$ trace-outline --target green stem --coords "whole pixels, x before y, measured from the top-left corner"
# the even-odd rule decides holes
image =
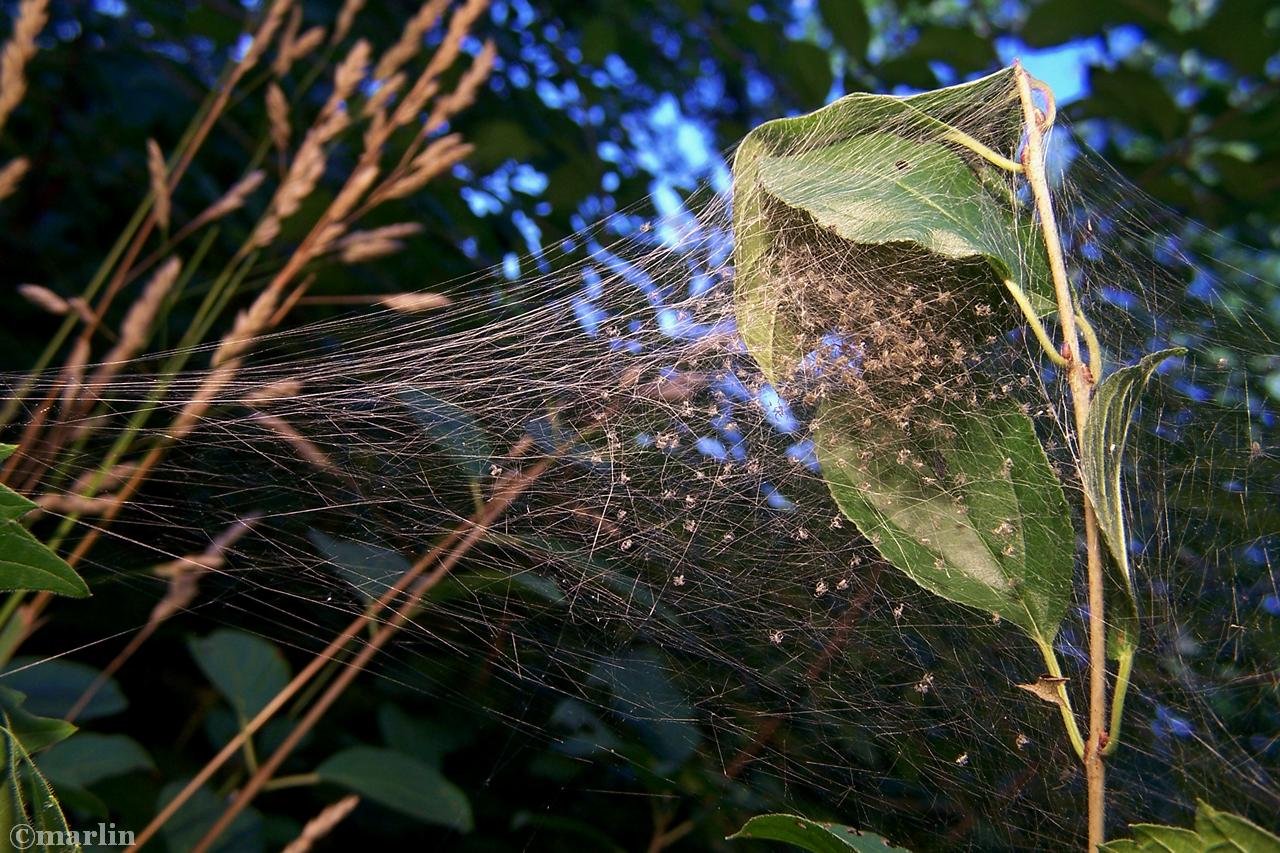
[[[1080,309],[1076,308],[1076,318],[1078,327],[1085,340],[1089,355],[1089,367],[1094,383],[1098,382],[1102,378],[1103,368],[1100,342],[1094,329]]]
[[[1056,366],[1065,367],[1069,364],[1059,352],[1023,290],[1011,280],[1006,279],[1003,284],[1019,307],[1045,353]]]
[[[1072,707],[1065,680],[1057,684],[1059,700],[1059,707],[1067,735],[1078,757],[1083,761],[1085,754],[1085,743]],[[1062,671],[1051,642],[1037,639],[1036,642],[1041,652],[1050,676],[1056,679],[1064,679]]]
[[[309,773],[284,776],[266,782],[263,786],[263,791],[271,791],[295,787],[301,787],[319,784],[322,780],[318,773]]]
[[[1121,656],[1118,662],[1118,669],[1115,685],[1113,689],[1111,711],[1108,732],[1108,741],[1102,752],[1103,756],[1110,756],[1118,749],[1121,743],[1121,730],[1125,700],[1131,680],[1131,675],[1135,654],[1131,648]]]

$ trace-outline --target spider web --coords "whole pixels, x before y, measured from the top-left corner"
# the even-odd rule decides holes
[[[470,655],[505,689],[534,696],[545,710],[503,720],[566,755],[638,763],[610,742],[610,725],[638,731],[658,761],[642,770],[669,779],[697,755],[718,767],[739,803],[783,803],[882,832],[914,849],[1052,849],[1081,842],[1085,781],[1054,706],[1019,688],[1045,672],[1037,648],[1002,615],[949,602],[913,583],[832,499],[830,434],[849,437],[850,480],[907,476],[956,497],[962,486],[937,448],[956,439],[956,418],[987,424],[1008,410],[1026,415],[1062,483],[1075,530],[1081,530],[1081,490],[1067,384],[986,262],[908,220],[937,251],[900,240],[852,241],[819,214],[751,195],[787,183],[786,165],[804,161],[802,192],[891,168],[929,172],[928,156],[960,162],[995,206],[971,242],[989,247],[1036,226],[1024,182],[954,142],[954,129],[1012,159],[1020,143],[1018,100],[1007,76],[994,76],[943,107],[883,114],[861,129],[820,113],[802,136],[771,138],[772,169],[738,176],[737,199],[704,189],[688,197],[682,214],[643,225],[635,210],[613,215],[521,267],[555,271],[509,278],[495,271],[453,284],[449,308],[427,316],[385,312],[337,318],[253,341],[251,362],[220,386],[92,556],[91,586],[159,600],[168,582],[146,568],[199,552],[242,523],[193,610],[313,653],[436,544],[521,485],[419,607],[376,673],[466,705],[443,660]],[[1190,352],[1161,366],[1136,411],[1123,476],[1142,631],[1121,748],[1109,762],[1109,823],[1183,820],[1197,797],[1268,820],[1276,807],[1276,463],[1274,405],[1259,379],[1280,349],[1265,304],[1275,291],[1233,263],[1231,244],[1160,208],[1113,172],[1060,122],[1052,134],[1054,196],[1073,283],[1110,371],[1173,344]],[[94,392],[93,432],[63,467],[66,481],[91,470],[131,415],[149,408],[156,442],[208,383],[208,371],[158,376],[149,356]],[[1082,546],[1077,543],[1071,603],[1054,641],[1077,710],[1086,707],[1087,645]],[[1034,242],[1018,242],[1008,272],[1032,286],[1039,279]],[[770,366],[740,331],[765,316],[773,324]],[[758,234],[749,301],[733,244]],[[927,188],[944,211],[972,203],[940,183]],[[1023,519],[1009,519],[1007,547],[1016,551]],[[921,505],[880,510],[928,518]]]

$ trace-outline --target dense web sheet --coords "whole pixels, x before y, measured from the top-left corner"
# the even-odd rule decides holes
[[[1018,97],[1006,73],[947,96],[846,114],[847,101],[753,135],[739,150],[734,198],[698,191],[681,216],[649,224],[619,213],[524,267],[556,272],[456,282],[450,306],[435,313],[351,315],[253,341],[244,368],[154,375],[154,361],[128,365],[107,385],[81,387],[95,431],[61,469],[61,488],[87,477],[128,418],[146,411],[153,442],[172,444],[156,473],[91,556],[90,583],[158,600],[183,556],[221,549],[194,610],[313,652],[452,530],[483,533],[426,597],[377,674],[450,698],[438,674],[443,656],[476,656],[496,678],[555,709],[508,722],[573,754],[609,754],[599,721],[641,728],[664,763],[647,771],[673,775],[694,752],[712,756],[735,789],[829,813],[925,849],[1062,849],[1083,837],[1083,777],[1053,705],[1018,687],[1046,672],[1040,652],[1016,626],[1047,625],[1078,710],[1087,676],[1080,553],[1059,552],[1034,586],[1075,588],[1065,613],[1008,578],[1032,535],[1059,536],[1049,510],[972,521],[980,536],[938,558],[938,568],[1025,603],[1025,613],[951,603],[914,584],[885,557],[897,541],[867,528],[872,513],[899,529],[953,531],[985,507],[948,447],[982,462],[983,437],[1026,419],[1080,531],[1075,432],[1063,375],[1034,336],[1027,316],[1039,316],[1056,343],[1055,312],[1025,182],[983,158],[987,150],[1016,162],[1022,140]],[[1190,352],[1164,362],[1141,396],[1122,476],[1142,631],[1122,742],[1110,765],[1110,822],[1184,821],[1197,796],[1268,822],[1276,810],[1277,464],[1274,404],[1254,382],[1278,350],[1273,321],[1247,307],[1270,285],[1199,254],[1219,242],[1144,199],[1059,126],[1054,132],[1055,197],[1072,279],[1108,372],[1172,345]],[[840,509],[828,482],[863,495],[861,520]],[[1013,489],[1033,477],[1008,458],[990,473]],[[1025,311],[1007,293],[1010,278],[1027,294]],[[191,365],[218,363],[214,351],[192,353]],[[49,499],[46,525],[70,507]],[[86,490],[111,494],[112,476]],[[889,236],[917,227],[916,243]]]

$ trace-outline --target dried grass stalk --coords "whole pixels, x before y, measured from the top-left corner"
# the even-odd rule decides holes
[[[393,74],[422,49],[424,36],[436,23],[448,4],[448,0],[426,0],[416,13],[406,23],[405,27],[396,43],[383,54],[374,70],[374,78],[385,79]]]
[[[26,157],[16,157],[0,168],[0,199],[4,199],[13,193],[22,179],[29,170],[30,162]]]
[[[472,104],[480,88],[491,74],[496,56],[496,46],[492,40],[487,40],[484,46],[471,65],[463,74],[453,92],[439,99],[425,125],[427,132],[431,132]]]
[[[463,142],[459,134],[449,134],[434,141],[411,161],[408,171],[401,177],[388,184],[378,195],[379,201],[404,197],[413,193],[466,157],[474,150],[474,146]]]
[[[35,39],[48,20],[48,0],[24,0],[20,5],[11,36],[0,54],[0,129],[4,126],[8,117],[24,96],[27,88],[24,68],[36,51]],[[0,190],[0,198],[8,194]]]
[[[324,43],[326,32],[322,26],[313,26],[302,33],[293,44],[291,50],[290,62],[295,63],[303,59]]]
[[[170,581],[165,596],[154,606],[146,627],[153,630],[155,626],[188,607],[194,599],[198,591],[198,581],[204,574],[221,569],[225,564],[227,552],[241,537],[251,530],[258,520],[256,515],[238,520],[216,537],[204,551],[161,564],[152,569],[153,573]]]
[[[35,502],[41,511],[54,514],[97,515],[108,511],[119,500],[114,496],[109,495],[99,496],[87,496],[68,493],[69,494],[47,494],[36,496]]]
[[[283,849],[283,853],[310,853],[314,844],[326,836],[352,811],[359,801],[359,796],[350,794],[326,807],[306,824],[299,836]]]
[[[271,43],[285,16],[294,4],[295,0],[275,0],[259,28],[244,56],[239,63],[233,76],[232,84],[238,81],[259,62]]]
[[[391,310],[403,313],[415,313],[436,310],[450,305],[451,301],[447,296],[437,293],[416,292],[395,294],[380,299],[380,304]]]
[[[285,77],[291,65],[291,54],[300,29],[303,11],[300,6],[295,5],[290,11],[288,21],[282,32],[275,60],[272,64],[272,72],[278,77]]]
[[[366,102],[361,113],[362,117],[369,118],[385,109],[390,99],[396,95],[403,86],[407,79],[403,72],[397,72],[380,84],[377,90]]]
[[[245,405],[263,405],[281,399],[295,397],[299,395],[304,384],[298,380],[280,380],[252,390],[244,396]]]
[[[332,473],[338,470],[336,465],[321,449],[282,417],[259,412],[253,415],[254,420],[283,439],[293,448],[300,458],[319,470]]]
[[[270,134],[273,144],[282,154],[287,151],[291,133],[288,102],[283,90],[273,81],[268,87],[265,98],[266,102]]]
[[[121,324],[119,340],[104,358],[104,362],[121,362],[133,357],[145,346],[153,322],[164,299],[172,288],[181,270],[181,260],[173,255],[155,273],[138,298],[131,306]]]
[[[337,17],[335,26],[331,40],[331,44],[338,44],[349,34],[355,18],[364,6],[367,0],[345,0]]]
[[[47,288],[33,284],[23,284],[18,286],[18,291],[26,300],[50,313],[61,316],[71,312],[71,307],[67,300]]]
[[[132,463],[120,463],[104,473],[95,469],[86,472],[76,479],[68,492],[73,494],[87,496],[92,496],[116,487],[129,478],[136,469],[136,465]]]
[[[187,227],[191,230],[221,218],[242,207],[248,198],[262,183],[265,178],[265,172],[261,170],[255,170],[247,175],[230,188],[225,194],[197,216]]]
[[[90,350],[89,341],[85,338],[80,338],[73,347],[63,368],[62,379],[61,402],[64,409],[68,409],[79,401],[83,385],[84,374],[89,360]]]
[[[157,142],[153,139],[148,139],[146,144],[147,150],[147,165],[153,202],[153,210],[156,221],[161,229],[167,230],[170,221],[171,211],[171,200],[167,177],[167,168],[164,156]]]

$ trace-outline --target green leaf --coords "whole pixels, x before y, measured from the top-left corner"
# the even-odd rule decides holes
[[[453,457],[475,480],[486,474],[494,451],[488,437],[481,427],[465,409],[418,389],[410,389],[401,393],[400,398],[409,409],[414,418],[436,445]]]
[[[1140,849],[1158,850],[1162,853],[1200,853],[1203,849],[1201,838],[1196,832],[1180,828],[1148,824],[1136,824],[1131,827],[1134,834],[1134,841],[1138,844]]]
[[[906,244],[951,260],[985,260],[1000,281],[1008,279],[1023,290],[1036,314],[1050,313],[1055,306],[1043,248],[1030,217],[1016,216],[1008,198],[991,194],[990,184],[1007,185],[1007,173],[972,152],[975,144],[1000,157],[1013,157],[1021,137],[1013,100],[1009,100],[1009,120],[998,138],[975,139],[952,123],[988,108],[990,99],[1011,90],[1011,69],[980,80],[907,98],[862,94],[850,95],[808,115],[769,122],[751,131],[740,146],[734,160],[735,310],[740,335],[767,378],[775,382],[801,359],[793,318],[781,316],[778,307],[790,283],[773,281],[767,263],[775,239],[794,241],[793,230],[773,221],[777,207],[807,214],[817,226],[857,244]]]
[[[422,762],[392,750],[361,746],[345,749],[323,762],[316,771],[322,780],[346,787],[374,801],[427,823],[446,826],[461,832],[469,832],[473,827],[471,807],[464,792],[450,782],[436,769]]]
[[[1131,423],[1143,389],[1150,376],[1166,358],[1186,353],[1184,348],[1170,348],[1145,356],[1137,364],[1119,369],[1102,380],[1097,386],[1081,438],[1083,479],[1086,492],[1093,506],[1099,525],[1112,557],[1111,585],[1123,591],[1127,616],[1109,632],[1109,645],[1112,656],[1118,659],[1132,655],[1137,645],[1137,610],[1136,595],[1128,553],[1128,541],[1124,516],[1122,474],[1125,452]]]
[[[886,560],[923,587],[947,599],[997,615],[1014,623],[1043,645],[1051,644],[1069,603],[1075,542],[1064,494],[1038,440],[1031,419],[1015,410],[953,415],[949,419],[953,438],[927,440],[910,437],[891,423],[865,419],[833,402],[823,406],[813,436],[823,474],[836,504]]]
[[[1243,817],[1218,810],[1203,801],[1198,801],[1198,805],[1195,823],[1196,829],[1205,841],[1204,850],[1208,853],[1280,853],[1280,837],[1266,830]]]
[[[239,631],[220,629],[203,638],[192,639],[189,644],[191,653],[208,679],[230,703],[243,723],[254,717],[288,682],[290,675],[289,667],[279,649],[273,644],[259,637]]]
[[[1098,849],[1104,853],[1280,853],[1280,838],[1243,817],[1218,810],[1199,800],[1194,830],[1149,824],[1135,824],[1131,826],[1134,838],[1115,840],[1102,845]]]
[[[399,552],[374,544],[332,537],[318,530],[308,530],[308,537],[337,570],[339,574],[369,601],[377,600],[411,567],[410,562]]]
[[[871,28],[864,3],[860,0],[819,0],[819,7],[823,21],[831,31],[837,43],[846,50],[850,58],[856,61],[862,60],[865,56],[871,33]]]
[[[154,766],[147,752],[134,740],[124,735],[112,735],[84,732],[75,737],[58,744],[40,756],[38,764],[46,776],[58,785],[85,788],[105,779],[139,770],[153,770]]]
[[[99,675],[99,670],[85,664],[64,659],[44,660],[28,657],[13,660],[3,675],[3,685],[26,695],[25,708],[32,713],[44,716],[62,718],[68,713],[84,692]],[[128,703],[115,679],[107,679],[76,718],[81,722],[113,715],[127,709]]]
[[[608,685],[613,695],[613,705],[616,711],[627,720],[646,745],[663,764],[663,772],[669,772],[684,763],[697,749],[701,741],[701,734],[694,722],[696,716],[681,691],[672,683],[666,661],[657,651],[641,650],[627,656],[602,661],[594,670],[594,675]]]
[[[205,787],[200,787],[162,827],[161,834],[170,851],[192,850],[208,830],[224,811],[229,802]],[[265,849],[262,815],[255,810],[247,809],[238,815],[210,848],[211,853],[262,853]],[[177,780],[165,786],[158,797],[156,811],[172,800],[186,784],[186,780]]]
[[[70,837],[70,829],[54,791],[32,760],[20,737],[10,727],[11,719],[7,713],[1,713],[0,718],[4,725],[0,729],[0,753],[5,769],[3,791],[0,795],[0,838],[14,850],[22,842],[24,849],[80,851],[79,844],[55,848],[42,845],[37,848],[25,842],[35,842],[41,833],[55,833],[64,838]],[[17,828],[25,824],[25,833]]]
[[[0,483],[0,590],[19,590],[46,591],[73,597],[87,597],[90,593],[86,584],[66,562],[19,524],[18,520],[37,505]],[[0,462],[4,461],[17,449],[14,445],[0,444]]]
[[[87,585],[66,562],[15,521],[0,522],[0,590],[17,590],[46,591],[81,599],[90,595]],[[12,508],[15,495],[0,485],[0,495],[8,491],[11,497],[5,501],[7,508]]]
[[[910,853],[903,848],[893,846],[881,836],[865,833],[845,825],[817,822],[797,815],[787,814],[768,814],[753,817],[734,835],[729,836],[728,840],[753,839],[785,842],[815,853],[848,853],[853,850],[862,853]]]
[[[25,753],[32,754],[58,743],[71,736],[77,730],[76,726],[60,718],[39,716],[24,706],[26,698],[22,693],[7,687],[0,687],[0,708],[7,720],[6,726],[10,732],[21,744]]]

